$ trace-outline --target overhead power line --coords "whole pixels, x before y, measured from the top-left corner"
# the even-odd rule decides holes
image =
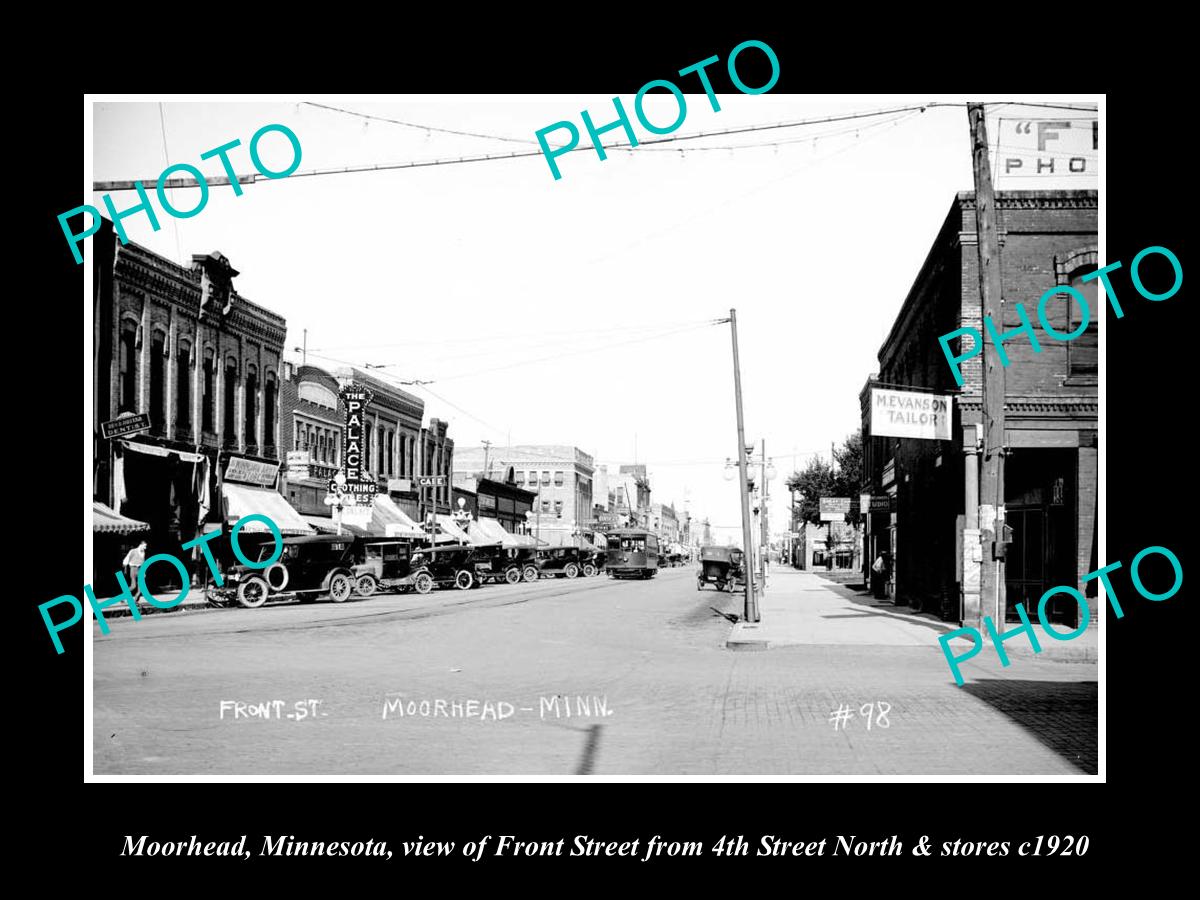
[[[532,145],[536,145],[537,141],[468,131],[452,129],[429,125],[404,121],[387,117],[374,115],[314,102],[304,101],[304,105],[336,112],[368,120],[379,121],[418,130],[507,142]]]

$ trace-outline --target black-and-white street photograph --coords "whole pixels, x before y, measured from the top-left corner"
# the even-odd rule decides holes
[[[174,779],[721,777],[864,780],[1036,777],[1094,781],[1099,771],[1099,620],[1105,613],[1100,397],[1104,373],[1098,326],[1116,295],[1126,306],[1170,296],[1175,256],[1160,246],[1109,270],[1101,241],[1102,96],[788,95],[770,90],[773,53],[752,41],[726,68],[727,47],[703,80],[677,63],[637,95],[89,96],[91,196],[61,218],[64,254],[77,260],[91,307],[91,583],[43,608],[48,643],[84,628],[92,778]],[[1177,561],[1161,553],[1126,563],[1154,589]]]

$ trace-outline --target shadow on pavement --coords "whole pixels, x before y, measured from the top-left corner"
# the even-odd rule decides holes
[[[1098,774],[1098,700],[1097,681],[1072,682],[993,679],[966,682],[961,689],[989,705],[1035,736],[1045,745],[1087,774]],[[1022,775],[1020,760],[1014,760],[1013,770],[1005,774]]]
[[[602,725],[596,724],[590,726],[587,730],[587,737],[580,761],[574,774],[579,775],[588,775],[593,774],[598,748]]]
[[[946,622],[930,613],[899,612],[899,608],[890,602],[880,603],[867,591],[857,591],[852,588],[822,578],[827,587],[856,606],[862,609],[865,614],[884,616],[923,626],[941,633],[946,633],[955,629],[956,625]]]
[[[859,612],[848,614],[822,615],[822,618],[830,619],[845,618],[864,618],[870,616],[880,616],[931,629],[940,634],[947,633],[955,628],[951,625],[937,620],[929,619],[913,614],[896,614],[862,604]]]

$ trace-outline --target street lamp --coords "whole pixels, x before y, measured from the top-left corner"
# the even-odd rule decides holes
[[[342,535],[342,512],[346,502],[345,490],[347,483],[346,475],[342,471],[338,471],[333,478],[335,492],[327,494],[324,500],[325,504],[332,507],[336,514],[337,535]]]

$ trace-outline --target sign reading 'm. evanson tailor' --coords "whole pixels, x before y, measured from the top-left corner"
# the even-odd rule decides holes
[[[952,397],[927,393],[871,388],[871,435],[926,439],[951,440]]]

